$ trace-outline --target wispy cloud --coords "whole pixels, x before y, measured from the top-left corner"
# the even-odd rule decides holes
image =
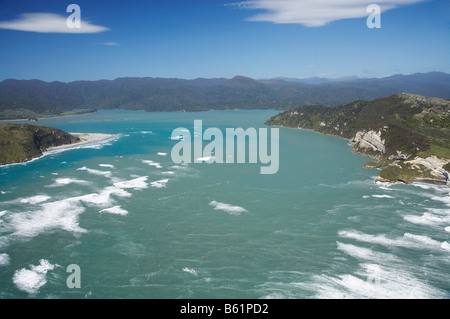
[[[81,19],[81,28],[69,28],[66,23],[68,17],[51,13],[25,13],[20,15],[17,19],[8,21],[0,21],[0,29],[5,29],[23,31],[43,33],[97,33],[107,31],[109,30],[109,28],[92,24],[88,21]]]
[[[263,21],[284,24],[300,24],[309,27],[320,27],[325,25],[330,22],[343,19],[367,17],[370,13],[367,12],[367,6],[371,4],[378,4],[383,12],[405,5],[426,1],[429,0],[249,0],[230,4],[243,9],[256,10],[264,11],[247,19],[250,21]]]
[[[116,46],[120,44],[116,42],[98,42],[100,43],[95,43],[99,45],[112,46]]]

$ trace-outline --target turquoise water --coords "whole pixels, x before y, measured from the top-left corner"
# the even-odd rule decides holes
[[[260,164],[199,164],[177,165],[172,162],[170,152],[176,141],[170,140],[172,130],[178,127],[193,129],[193,120],[203,119],[203,127],[236,128],[260,127],[276,111],[219,111],[195,113],[152,113],[124,111],[101,111],[95,114],[74,117],[42,120],[38,124],[56,127],[71,132],[108,133],[117,135],[111,141],[51,154],[34,161],[0,168],[0,298],[450,298],[450,200],[448,188],[423,184],[411,185],[374,183],[377,170],[361,168],[370,159],[353,153],[346,140],[294,129],[280,129],[280,166],[277,175],[259,175]],[[66,270],[71,263],[80,266],[81,288],[68,288],[66,281],[70,274]]]

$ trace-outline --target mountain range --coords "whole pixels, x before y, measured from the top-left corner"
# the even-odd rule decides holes
[[[335,106],[358,100],[371,100],[404,92],[446,99],[450,99],[450,74],[439,72],[432,72],[407,75],[397,75],[381,78],[353,78],[330,79],[322,78],[298,79],[280,78],[257,80],[242,76],[237,76],[230,79],[220,78],[207,79],[201,78],[190,80],[171,78],[136,78],[130,77],[111,80],[60,82],[47,82],[39,80],[22,80],[8,79],[0,82],[0,119],[12,118],[50,116],[77,109],[119,109],[157,111],[201,111],[213,109],[276,109],[285,110],[305,105],[316,105]]]

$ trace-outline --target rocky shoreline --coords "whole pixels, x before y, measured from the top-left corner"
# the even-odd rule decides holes
[[[336,136],[348,140],[354,153],[373,158],[375,160],[364,165],[365,168],[376,168],[380,170],[377,181],[390,182],[402,182],[407,184],[415,182],[426,182],[449,186],[450,156],[450,101],[436,98],[406,93],[402,93],[371,101],[355,101],[348,104],[335,107],[331,107],[312,105],[301,106],[278,114],[266,121],[266,125],[312,130],[317,133]]]

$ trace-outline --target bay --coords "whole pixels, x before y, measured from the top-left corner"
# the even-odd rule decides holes
[[[260,175],[260,164],[198,164],[180,165],[172,162],[170,152],[177,142],[170,139],[171,133],[177,126],[193,130],[194,120],[203,120],[203,127],[234,128],[264,127],[264,122],[278,111],[216,111],[193,113],[150,113],[139,111],[105,110],[84,116],[46,119],[38,123],[71,132],[116,134],[116,138],[109,142],[47,155],[28,163],[0,167],[0,298],[450,298],[450,292],[450,211],[449,188],[419,183],[412,185],[374,183],[378,170],[361,168],[370,159],[353,153],[346,140],[302,130],[280,128],[280,167],[275,175]],[[68,288],[66,280],[70,274],[65,270],[74,263],[81,268],[81,288]]]

